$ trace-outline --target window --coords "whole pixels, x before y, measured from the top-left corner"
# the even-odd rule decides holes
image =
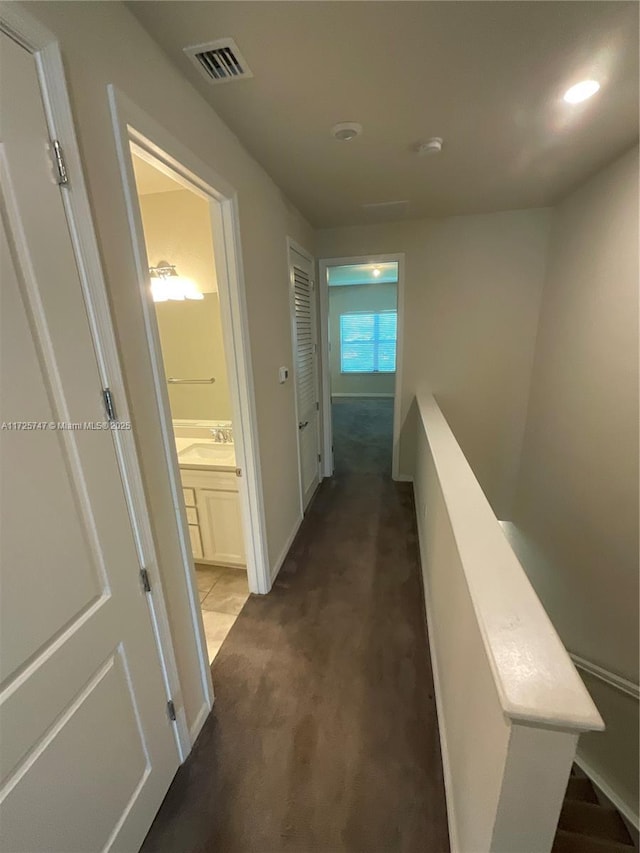
[[[392,373],[396,370],[397,311],[386,311],[376,313],[367,312],[344,314],[340,316],[340,356],[342,373],[371,373],[379,372]]]

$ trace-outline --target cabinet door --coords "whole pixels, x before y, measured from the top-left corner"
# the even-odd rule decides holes
[[[198,525],[188,524],[193,558],[197,560],[204,558],[201,541],[200,529]]]
[[[197,489],[197,499],[204,555],[205,560],[223,563],[245,565],[246,561],[238,493],[225,491]]]

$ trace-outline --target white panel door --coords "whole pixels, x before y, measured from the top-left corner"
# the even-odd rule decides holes
[[[2,525],[0,577],[0,849],[14,853],[138,850],[179,763],[150,613],[140,581],[138,559],[111,432],[106,429],[55,430],[57,422],[104,423],[101,383],[61,196],[52,168],[46,124],[34,60],[31,54],[2,34],[0,59],[2,76],[0,148],[1,189],[0,436],[0,517]]]
[[[320,466],[319,405],[315,293],[312,262],[292,248],[290,254],[290,274],[292,294],[294,355],[295,359],[295,380],[301,489],[305,510],[320,481]]]

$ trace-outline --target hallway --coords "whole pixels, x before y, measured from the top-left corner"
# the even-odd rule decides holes
[[[363,398],[345,397],[333,398],[332,411],[334,455],[334,469],[335,477],[350,474],[375,474],[391,477],[394,399],[390,398]]]
[[[390,400],[357,400],[353,406],[341,401],[336,408],[336,476],[322,482],[269,597],[251,596],[224,643],[212,669],[217,702],[190,757],[178,773],[143,846],[143,851],[244,853],[386,851],[446,853],[449,849],[441,760],[420,577],[411,485],[393,483],[389,477],[391,445]]]

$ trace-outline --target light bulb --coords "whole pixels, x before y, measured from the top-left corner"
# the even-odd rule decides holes
[[[195,282],[191,279],[181,277],[182,289],[185,298],[189,300],[200,300],[204,299],[204,295],[199,291]]]
[[[184,290],[180,276],[170,276],[165,280],[167,288],[168,298],[172,301],[184,301],[185,297]]]
[[[193,280],[177,274],[175,266],[164,261],[160,261],[157,267],[150,267],[152,297],[154,302],[194,300],[201,300],[205,298]]]
[[[565,93],[563,97],[565,102],[572,104],[576,104],[586,100],[596,94],[600,88],[600,82],[593,80],[584,80],[569,88]]]
[[[169,297],[167,293],[166,280],[161,278],[151,278],[151,288],[152,298],[154,302],[163,302],[168,301]]]

